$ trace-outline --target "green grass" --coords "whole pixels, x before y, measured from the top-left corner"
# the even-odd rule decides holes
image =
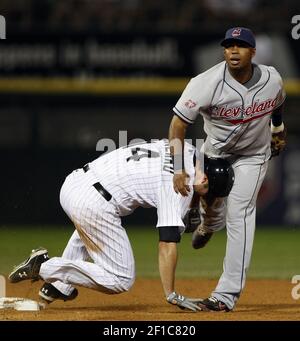
[[[284,229],[264,229],[258,228],[256,232],[250,269],[248,273],[248,278],[282,278],[289,279],[294,275],[300,273],[300,230]],[[225,254],[226,240],[226,231],[221,231],[214,234],[211,240],[204,249],[194,250],[191,246],[191,234],[185,234],[179,246],[179,259],[177,269],[177,276],[184,278],[191,277],[218,278],[222,272],[223,259]],[[157,237],[154,229],[150,229],[145,230],[128,230],[136,258],[137,273],[141,276],[150,277],[158,277],[157,260]]]
[[[16,226],[0,226],[0,274],[8,274],[11,270],[13,266],[18,264],[28,256],[32,249],[42,246],[46,247],[49,251],[50,255],[60,255],[64,249],[65,246],[72,233],[72,229],[70,228],[53,226],[33,227],[24,226],[20,227]]]
[[[264,229],[258,228],[255,239],[250,270],[248,274],[248,278],[278,278],[291,279],[293,275],[300,274],[300,229]],[[39,228],[22,226],[24,227],[1,226],[0,231],[0,274],[8,275],[13,266],[24,260],[32,248],[43,246],[48,248],[50,256],[61,254],[72,232],[71,227],[43,226]],[[226,243],[226,236],[225,231],[216,233],[204,249],[195,250],[190,246],[191,234],[185,234],[179,246],[179,258],[177,272],[177,278],[217,278],[221,275]],[[157,261],[158,243],[158,236],[156,228],[128,228],[127,230],[135,256],[137,273],[137,277],[159,277]]]

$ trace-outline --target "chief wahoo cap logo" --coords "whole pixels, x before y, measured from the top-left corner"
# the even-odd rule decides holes
[[[241,32],[241,28],[237,28],[239,29],[234,29],[232,33],[232,36],[235,37],[240,36]]]

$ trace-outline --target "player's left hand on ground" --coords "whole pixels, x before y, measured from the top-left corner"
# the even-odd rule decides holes
[[[186,233],[190,233],[194,232],[199,225],[200,225],[201,221],[200,213],[198,208],[190,208],[185,215],[183,219],[185,226],[186,227],[184,232]]]
[[[167,298],[167,302],[173,305],[177,305],[180,309],[186,309],[190,310],[194,312],[201,311],[201,309],[197,304],[197,302],[193,302],[192,300],[193,300],[176,293],[177,292],[172,292]]]
[[[287,141],[286,142],[287,136],[287,131],[285,127],[284,127],[282,131],[278,132],[274,132],[272,133],[271,148],[271,157],[278,156],[284,149],[286,145]]]

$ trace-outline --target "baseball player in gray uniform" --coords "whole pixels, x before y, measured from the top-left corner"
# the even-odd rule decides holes
[[[208,158],[222,158],[228,160],[233,166],[235,179],[232,189],[227,198],[216,198],[212,200],[208,195],[201,200],[201,223],[193,235],[192,243],[194,248],[202,248],[214,232],[227,226],[227,244],[222,276],[211,296],[199,303],[203,310],[227,311],[233,309],[245,285],[246,273],[249,266],[254,238],[257,196],[267,170],[268,159],[282,151],[285,145],[286,132],[282,118],[282,111],[285,95],[281,77],[274,67],[253,64],[252,59],[255,54],[255,38],[251,30],[241,27],[236,27],[228,30],[221,44],[224,48],[224,61],[191,79],[174,108],[174,115],[169,128],[169,139],[175,163],[173,183],[175,191],[185,196],[189,195],[190,187],[182,156],[182,146],[187,126],[193,123],[197,116],[202,115],[204,122],[204,130],[207,136],[202,150]]]
[[[76,285],[97,290],[104,293],[116,294],[128,291],[135,281],[135,264],[132,249],[125,230],[121,223],[121,217],[130,214],[138,207],[157,207],[157,226],[159,233],[159,268],[162,284],[167,302],[194,311],[202,309],[187,298],[176,293],[174,286],[177,257],[177,245],[185,228],[183,220],[192,198],[192,191],[185,197],[175,193],[173,187],[173,164],[168,139],[148,143],[143,143],[120,148],[100,157],[81,168],[72,172],[66,179],[60,191],[60,201],[64,210],[77,228],[68,243],[62,257],[54,257],[49,259],[47,249],[41,248],[33,251],[28,259],[15,268],[9,276],[9,280],[14,283],[27,279],[42,279],[46,281],[38,294],[49,303],[56,299],[71,300],[77,296]],[[207,180],[200,169],[198,159],[195,166],[195,147],[186,143],[184,148],[186,170],[189,175],[190,185],[200,194],[207,192]],[[94,262],[89,262],[89,257]]]

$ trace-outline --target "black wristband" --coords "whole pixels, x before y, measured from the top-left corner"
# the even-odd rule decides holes
[[[167,226],[165,227],[159,227],[159,240],[161,241],[168,242],[172,242],[179,243],[181,239],[181,237],[179,229],[177,226]]]
[[[184,155],[182,154],[174,154],[176,155],[172,155],[172,159],[174,168],[174,172],[179,171],[181,171],[185,169],[184,164]]]
[[[277,127],[281,125],[283,121],[282,117],[283,111],[283,103],[282,105],[275,109],[272,114],[272,118],[271,116],[273,126]]]

